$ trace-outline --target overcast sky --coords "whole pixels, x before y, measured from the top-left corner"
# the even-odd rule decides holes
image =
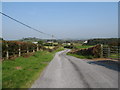
[[[34,2],[36,3],[30,2],[15,2],[17,3],[11,2],[3,2],[2,5],[2,12],[24,23],[41,31],[46,33],[55,35],[57,38],[64,39],[70,38],[71,39],[75,39],[94,38],[111,38],[118,37],[118,3],[116,2],[90,2],[60,2],[57,3],[53,2],[44,2],[46,3],[40,2]],[[3,15],[2,21],[3,29],[3,38],[6,40],[13,40],[20,39],[24,37],[35,37],[44,39],[45,38],[52,38],[32,30],[4,16]]]

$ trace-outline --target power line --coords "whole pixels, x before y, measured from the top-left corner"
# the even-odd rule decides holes
[[[55,36],[45,33],[34,28],[26,24],[22,23],[22,22],[15,19],[2,12],[0,12],[0,14],[1,14],[17,22],[29,28],[42,34],[44,34],[52,37],[53,38],[54,37],[55,39]]]

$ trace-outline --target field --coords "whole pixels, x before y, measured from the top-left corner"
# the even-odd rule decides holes
[[[56,46],[43,46],[48,49],[52,49]]]
[[[7,60],[3,61],[2,66],[2,77],[3,75],[2,79],[3,83],[2,81],[2,88],[30,88],[31,84],[37,79],[38,76],[39,78],[40,72],[44,71],[43,70],[53,58],[56,52],[61,51],[59,50],[63,50],[63,48],[61,48],[57,49],[57,50],[50,53],[51,52],[45,51],[39,51],[35,53],[35,54],[31,56],[26,58],[24,57],[19,57],[14,60]]]
[[[92,47],[94,46],[90,45],[77,45],[76,48],[81,49]]]

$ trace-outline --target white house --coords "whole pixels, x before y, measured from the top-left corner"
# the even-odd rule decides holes
[[[87,44],[88,42],[89,41],[84,41],[84,44]]]
[[[37,44],[39,42],[33,42],[31,43]]]

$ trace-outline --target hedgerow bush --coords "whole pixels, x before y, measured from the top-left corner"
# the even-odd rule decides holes
[[[63,47],[66,48],[70,48],[71,49],[75,47],[72,45],[67,45]]]
[[[2,56],[3,60],[6,56],[6,54],[7,50],[9,53],[9,57],[16,56],[18,56],[19,52],[19,48],[20,50],[20,51],[22,55],[26,53],[28,52],[26,51],[31,52],[32,52],[34,51],[32,50],[37,51],[37,44],[36,44],[29,42],[15,41],[2,41]],[[51,52],[54,50],[55,50],[60,46],[56,46],[52,49],[49,49],[45,48],[40,44],[38,44],[38,49],[41,50],[41,49],[44,50]]]
[[[37,49],[37,45],[33,43],[27,42],[13,41],[2,41],[2,56],[3,58],[6,57],[6,52],[8,51],[9,52],[9,56],[17,55],[18,57],[19,49],[20,47],[21,53],[21,54],[26,53],[27,53],[27,49],[29,52],[33,52],[32,51]]]

